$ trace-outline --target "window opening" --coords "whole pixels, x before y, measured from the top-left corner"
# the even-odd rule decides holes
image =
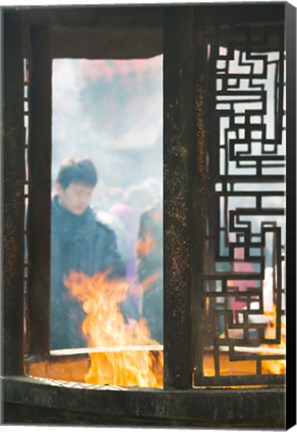
[[[201,334],[196,345],[195,385],[242,385],[283,383],[286,369],[285,354],[286,329],[285,310],[285,215],[284,201],[285,191],[285,58],[283,47],[282,29],[263,27],[263,33],[252,27],[245,27],[230,30],[216,29],[216,39],[209,34],[204,42],[209,39],[207,73],[198,71],[196,101],[199,109],[203,97],[208,114],[213,108],[215,113],[207,119],[203,112],[197,110],[198,149],[206,147],[208,162],[203,166],[199,164],[200,173],[204,188],[200,198],[207,211],[207,215],[201,211],[200,215],[204,220],[204,252],[203,284],[197,296],[203,304],[199,320]],[[268,51],[269,39],[278,36],[279,51]],[[206,138],[202,130],[204,118],[208,133]],[[221,39],[225,41],[224,47],[219,44]],[[205,88],[209,89],[210,95],[205,93]],[[208,194],[205,200],[205,191],[208,187]]]
[[[162,151],[163,134],[162,125],[162,55],[149,59],[117,60],[53,59],[52,96],[52,193],[53,205],[51,217],[51,282],[50,359],[30,365],[29,375],[114,386],[163,387],[163,244]],[[66,160],[77,168],[67,168],[61,175],[60,166]],[[74,176],[70,183],[63,177],[67,170]],[[97,184],[92,178],[94,166],[98,177]],[[75,169],[86,171],[76,175]]]

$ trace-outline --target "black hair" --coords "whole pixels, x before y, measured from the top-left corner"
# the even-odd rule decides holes
[[[64,161],[61,165],[58,175],[57,180],[65,190],[72,182],[79,183],[83,183],[88,185],[95,186],[98,180],[96,169],[92,161],[89,158],[81,157],[79,158],[70,158]]]

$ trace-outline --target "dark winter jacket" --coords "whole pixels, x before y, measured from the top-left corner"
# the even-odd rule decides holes
[[[83,347],[87,344],[82,335],[81,328],[82,322],[85,316],[80,302],[74,299],[62,281],[71,271],[82,272],[88,275],[93,275],[98,272],[103,272],[111,267],[109,278],[125,277],[125,269],[117,249],[115,233],[97,220],[90,207],[82,215],[77,216],[60,206],[57,196],[52,200],[51,243],[51,331],[51,349]]]

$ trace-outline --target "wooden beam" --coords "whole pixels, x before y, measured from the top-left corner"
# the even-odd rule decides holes
[[[50,268],[50,244],[51,184],[51,77],[52,63],[50,45],[50,32],[47,28],[40,26],[32,26],[31,31],[30,97],[29,136],[29,197],[28,230],[29,277],[28,292],[29,310],[31,333],[31,341],[30,354],[45,354],[49,352]]]
[[[194,100],[193,83],[193,8],[174,7],[164,10],[164,210],[164,357],[164,382],[166,388],[185,389],[192,387],[191,330],[192,250],[191,239],[192,228],[191,189],[191,178],[194,146],[193,127]]]
[[[286,303],[287,307],[286,312],[286,316],[287,364],[287,394],[290,395],[286,407],[286,428],[289,429],[296,425],[296,137],[296,31],[296,8],[292,5],[286,2],[285,7],[285,31],[286,67],[286,148],[286,253]]]
[[[4,219],[3,236],[3,312],[3,328],[2,339],[4,356],[3,360],[4,374],[23,374],[23,295],[24,284],[23,280],[24,270],[24,152],[23,88],[23,73],[22,40],[20,20],[16,12],[12,11],[3,11],[3,18],[4,29],[3,36],[3,129],[2,141],[3,145],[3,182],[4,190],[3,215]]]
[[[76,383],[67,385],[58,381],[41,380],[20,377],[16,379],[12,378],[5,379],[3,387],[3,398],[6,404],[11,404],[4,407],[4,423],[61,424],[125,425],[140,425],[186,427],[218,428],[277,429],[284,429],[285,389],[279,387],[240,389],[200,389],[171,391],[156,389],[137,389],[112,386],[93,386]]]
[[[148,26],[142,27],[130,26],[113,26],[115,27],[100,25],[102,26],[76,27],[62,27],[54,26],[52,30],[52,56],[55,58],[63,58],[67,57],[76,58],[103,59],[147,58],[162,54],[162,29]]]
[[[111,5],[99,5],[95,6],[63,6],[57,7],[53,6],[25,7],[18,7],[24,21],[30,24],[48,26],[52,26],[56,25],[70,28],[79,27],[99,26],[108,27],[162,27],[162,7],[151,5],[142,6],[128,5],[123,6]]]

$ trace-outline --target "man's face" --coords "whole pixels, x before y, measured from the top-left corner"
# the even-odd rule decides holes
[[[90,185],[83,183],[72,182],[65,190],[60,183],[57,183],[57,192],[61,206],[68,210],[70,212],[76,215],[82,215],[89,205],[92,197],[93,187]]]

